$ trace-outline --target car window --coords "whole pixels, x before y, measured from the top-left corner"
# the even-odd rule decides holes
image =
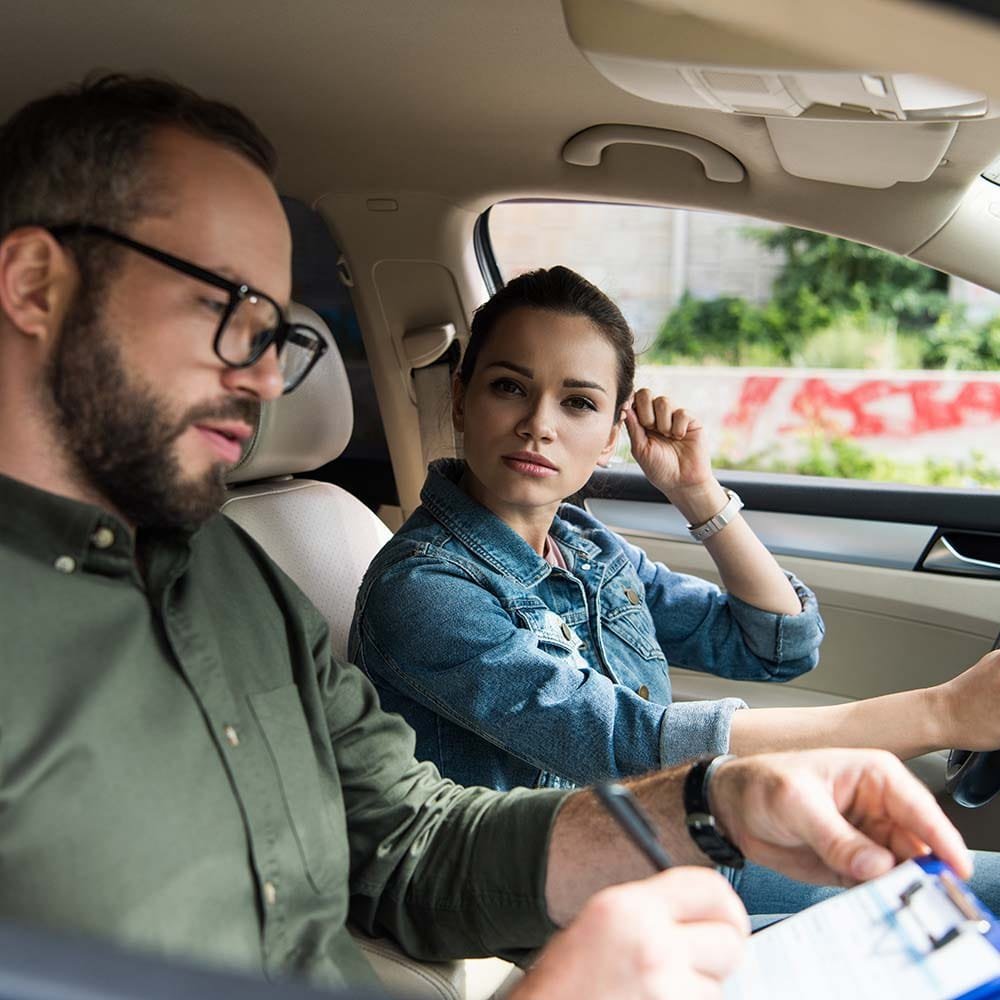
[[[347,287],[340,281],[338,265],[340,252],[323,217],[301,201],[283,196],[282,201],[291,228],[293,243],[293,299],[317,312],[328,325],[343,358],[353,396],[354,422],[351,440],[340,458],[317,472],[319,478],[342,485],[373,509],[398,502],[390,464],[388,448],[359,324]]]
[[[535,267],[565,264],[594,282],[618,303],[633,328],[641,353],[636,383],[666,394],[704,420],[712,439],[715,467],[977,489],[1000,487],[1000,466],[994,444],[1000,422],[1000,295],[893,254],[829,236],[736,215],[649,207],[551,202],[512,202],[495,205],[488,214],[488,236],[499,272],[505,280]],[[625,439],[616,461],[631,461]]]

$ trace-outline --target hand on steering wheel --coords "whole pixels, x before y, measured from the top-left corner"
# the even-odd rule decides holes
[[[951,749],[946,769],[946,789],[958,804],[970,808],[978,808],[985,805],[995,797],[1000,790],[1000,750],[978,752],[959,749]],[[1000,649],[1000,634],[991,649]]]

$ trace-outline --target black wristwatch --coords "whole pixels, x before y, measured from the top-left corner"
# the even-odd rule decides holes
[[[699,761],[692,766],[685,780],[683,793],[687,828],[696,845],[715,865],[739,869],[744,866],[745,858],[741,851],[719,831],[708,801],[708,789],[712,774],[716,768],[730,758],[727,754]]]

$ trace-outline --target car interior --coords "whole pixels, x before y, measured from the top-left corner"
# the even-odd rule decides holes
[[[110,0],[5,4],[5,34],[13,40],[1,67],[0,115],[96,69],[159,73],[247,110],[274,142],[281,158],[278,180],[295,236],[295,311],[334,345],[299,391],[266,407],[250,449],[232,475],[225,513],[250,532],[328,617],[336,654],[344,657],[355,592],[370,559],[416,506],[428,459],[461,452],[448,418],[449,378],[475,310],[506,278],[490,244],[489,209],[504,202],[588,202],[728,212],[830,234],[890,251],[1000,293],[1000,188],[987,176],[1000,155],[1000,19],[985,5],[896,0],[760,0],[299,0],[283,9],[269,0],[181,0],[159,5]],[[992,491],[722,470],[719,480],[742,495],[750,523],[783,564],[817,592],[827,629],[819,668],[786,685],[728,681],[691,670],[672,670],[675,698],[743,697],[751,706],[824,705],[943,682],[990,650],[1000,628],[1000,504]],[[681,518],[634,468],[598,471],[584,501],[596,516],[674,570],[715,578],[708,553],[688,538]],[[416,996],[499,997],[519,973],[496,959],[430,965],[407,960],[388,941],[362,941],[387,986]],[[974,848],[1000,850],[1000,803],[965,809],[946,791],[947,752],[912,761]],[[939,559],[943,543],[968,558]]]

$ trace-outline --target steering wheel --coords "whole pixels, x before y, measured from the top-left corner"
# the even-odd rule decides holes
[[[958,804],[970,808],[978,808],[985,805],[1000,792],[1000,750],[985,752],[975,752],[966,750],[952,749],[949,754],[946,770],[946,789]],[[991,649],[1000,649],[1000,634]]]

